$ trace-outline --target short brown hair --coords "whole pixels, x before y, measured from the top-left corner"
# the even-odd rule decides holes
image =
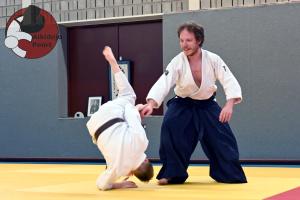
[[[199,45],[201,48],[204,41],[204,28],[200,25],[196,23],[191,21],[192,22],[187,22],[179,26],[179,27],[177,31],[178,35],[178,39],[180,36],[181,32],[185,29],[189,32],[195,33],[194,34],[197,41],[201,41]]]
[[[154,174],[154,172],[152,164],[149,162],[143,162],[138,169],[133,172],[133,173],[139,180],[143,182],[147,182],[151,180]]]

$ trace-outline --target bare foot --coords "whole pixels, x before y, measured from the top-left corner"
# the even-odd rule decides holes
[[[158,180],[158,184],[161,185],[165,185],[169,184],[168,181],[169,180],[165,178],[161,178],[163,179]]]

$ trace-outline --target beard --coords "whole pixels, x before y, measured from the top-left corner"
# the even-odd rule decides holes
[[[186,56],[191,56],[195,55],[198,51],[199,48],[189,48],[191,49],[183,50]]]

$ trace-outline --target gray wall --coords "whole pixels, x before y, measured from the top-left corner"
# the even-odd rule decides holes
[[[211,10],[170,15],[164,15],[163,26],[164,65],[179,52],[176,31],[178,25],[189,20],[193,20],[201,24],[205,27],[206,40],[203,48],[219,54],[229,66],[239,81],[242,87],[244,99],[243,103],[235,107],[231,124],[239,143],[241,159],[295,159],[300,160],[300,133],[299,129],[300,105],[300,89],[299,85],[300,69],[300,4],[290,4],[218,10]],[[223,105],[224,101],[223,89],[219,87],[217,100]]]
[[[168,63],[179,51],[176,35],[176,29],[179,23],[192,19],[204,25],[206,30],[206,40],[204,48],[219,54],[229,65],[242,86],[244,94],[244,102],[235,108],[232,126],[238,140],[242,159],[300,159],[299,136],[296,124],[299,114],[300,108],[297,104],[300,99],[300,91],[297,81],[300,74],[300,40],[299,36],[300,28],[300,4],[290,4],[286,5],[220,10],[202,11],[170,15],[165,15],[163,20],[164,64]],[[4,46],[4,30],[0,29],[0,36],[0,126],[0,144],[1,148],[0,158],[102,158],[97,149],[92,143],[85,127],[87,119],[76,119],[66,118],[67,98],[66,43],[60,41],[54,50],[48,56],[35,60],[28,60],[17,57]],[[159,132],[162,117],[151,117],[146,120],[147,132],[150,142],[148,153],[151,158],[158,158]],[[205,159],[199,146],[193,157],[195,159]],[[218,99],[221,104],[225,101],[220,88]],[[63,40],[67,39],[63,28],[62,30]]]
[[[4,46],[4,30],[0,29],[0,95],[1,103],[0,122],[1,126],[0,131],[0,143],[1,149],[0,154],[0,158],[39,158],[43,157],[50,158],[68,158],[93,157],[98,158],[99,153],[96,148],[92,145],[85,128],[85,120],[63,119],[59,117],[66,116],[67,100],[66,96],[67,87],[65,55],[62,42],[58,41],[56,48],[46,56],[42,58],[33,60],[24,59],[17,56],[14,53]],[[65,30],[61,30],[63,39],[66,39]]]

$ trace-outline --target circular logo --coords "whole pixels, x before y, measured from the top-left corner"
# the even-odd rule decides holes
[[[55,46],[59,37],[59,31],[58,26],[54,18],[51,14],[44,10],[34,5],[30,5],[29,7],[19,10],[12,15],[8,21],[6,26],[5,39],[5,46],[13,51],[17,55],[24,58],[33,59],[39,58],[44,56],[48,54]]]

